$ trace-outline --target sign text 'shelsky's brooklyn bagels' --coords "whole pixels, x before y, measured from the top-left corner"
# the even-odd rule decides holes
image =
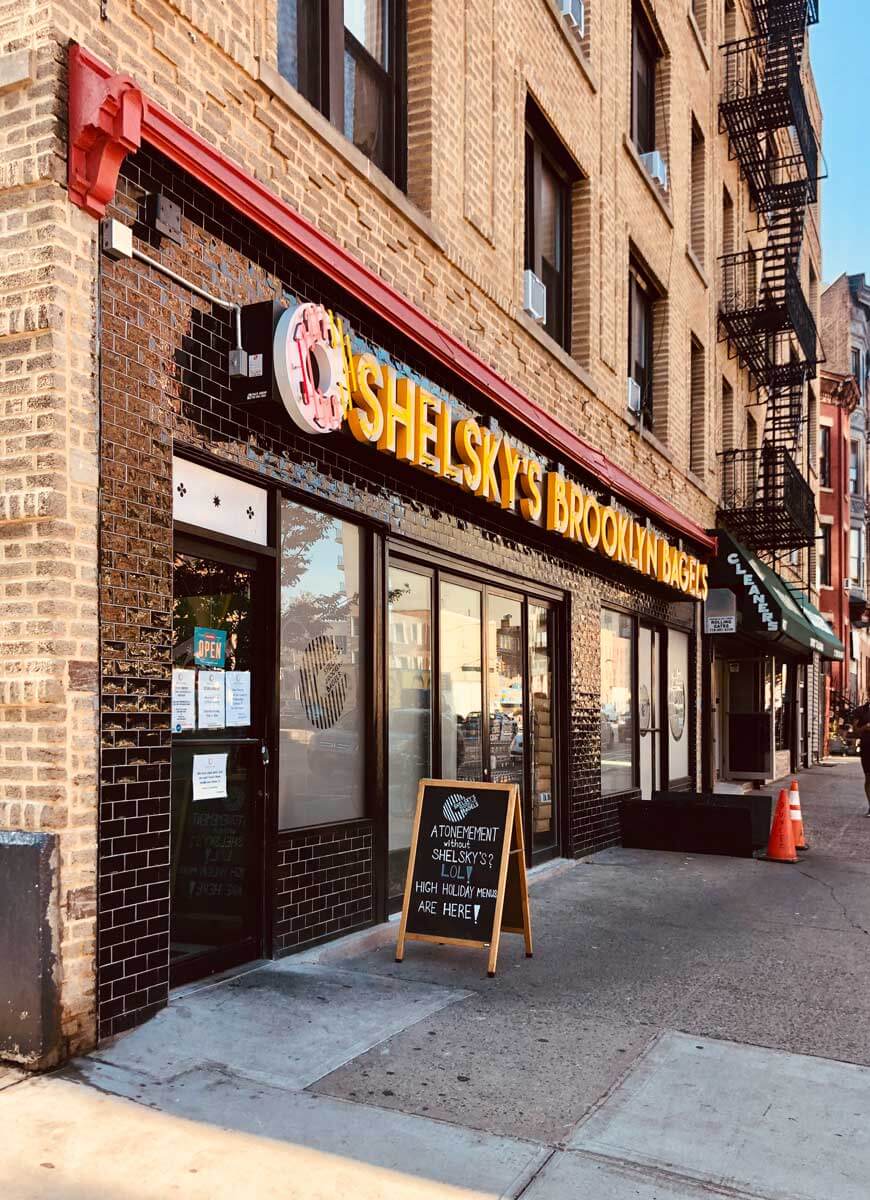
[[[354,353],[342,321],[321,305],[307,303],[285,311],[276,326],[273,343],[275,378],[286,410],[297,425],[308,433],[334,433],[344,424],[359,442],[372,444],[398,460],[427,471],[502,509],[518,513],[522,518],[699,600],[706,599],[708,567],[614,506],[603,504],[573,481],[526,452],[501,431],[488,428],[473,417],[459,417],[448,398],[436,395],[370,352]]]

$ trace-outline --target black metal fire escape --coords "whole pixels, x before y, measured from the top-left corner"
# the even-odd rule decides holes
[[[739,160],[754,209],[767,233],[764,249],[727,254],[721,259],[722,285],[719,315],[722,334],[750,373],[766,412],[761,446],[722,451],[723,483],[721,518],[752,549],[779,553],[811,544],[816,534],[813,495],[796,462],[805,415],[805,389],[820,360],[816,325],[800,283],[799,267],[807,207],[817,199],[819,154],[803,84],[802,70],[807,26],[818,21],[818,0],[752,0],[758,35],[724,44],[724,88],[720,103],[720,127],[728,133],[732,156]]]

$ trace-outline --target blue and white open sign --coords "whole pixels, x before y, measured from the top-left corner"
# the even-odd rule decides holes
[[[226,632],[203,627],[195,627],[193,640],[194,650],[194,661],[197,666],[208,666],[220,668],[225,667],[226,641],[227,636]]]

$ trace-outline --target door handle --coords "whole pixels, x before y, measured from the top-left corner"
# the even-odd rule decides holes
[[[265,767],[269,765],[270,759],[269,750],[265,742],[261,742],[260,750],[261,750],[262,765]]]

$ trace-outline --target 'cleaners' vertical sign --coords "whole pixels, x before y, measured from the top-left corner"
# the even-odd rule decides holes
[[[522,825],[516,785],[427,780],[420,783],[401,923],[396,957],[402,961],[405,939],[491,947],[489,974],[494,974],[500,933],[503,929],[525,934],[527,954],[531,954],[531,935],[526,884]]]

